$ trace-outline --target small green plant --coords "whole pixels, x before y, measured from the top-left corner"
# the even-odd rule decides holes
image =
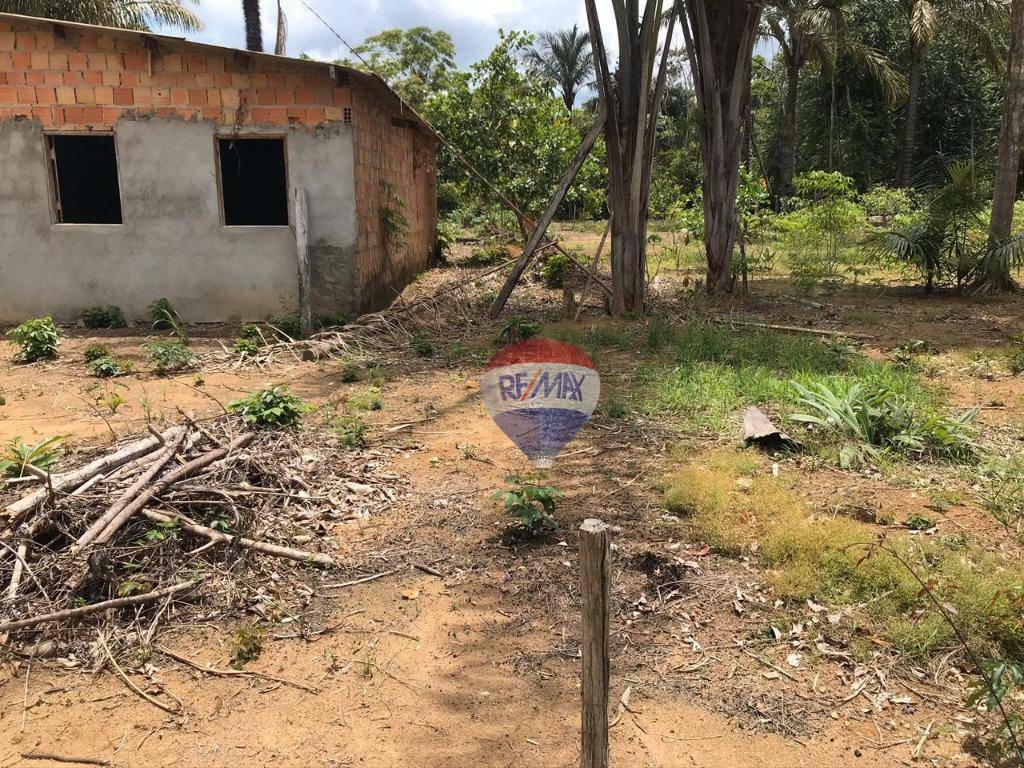
[[[1024,335],[1016,336],[1013,340],[1013,347],[1009,357],[1008,366],[1011,373],[1016,376],[1024,375]]]
[[[308,408],[298,397],[290,393],[286,387],[276,387],[254,393],[246,398],[230,403],[227,410],[239,414],[247,426],[265,429],[292,427],[298,424],[302,415]]]
[[[295,314],[273,317],[269,323],[271,327],[281,341],[292,341],[301,338],[301,318]]]
[[[51,317],[31,319],[7,333],[7,337],[15,344],[20,347],[20,359],[27,363],[56,358],[59,339],[59,333]]]
[[[167,298],[160,298],[150,304],[148,308],[152,325],[155,330],[170,330],[178,320],[178,315]]]
[[[434,353],[433,341],[430,335],[422,331],[414,334],[411,339],[411,346],[416,355],[420,357],[431,357]]]
[[[409,223],[405,214],[406,202],[394,185],[386,181],[381,181],[383,202],[378,210],[382,236],[385,246],[389,249],[399,249],[404,247],[409,230]]]
[[[148,351],[148,365],[158,375],[162,376],[187,370],[195,364],[195,356],[182,344],[178,342],[163,341],[151,343],[145,346]]]
[[[108,358],[113,356],[111,351],[108,347],[100,345],[87,348],[84,353],[84,359],[87,364],[92,363],[101,358]]]
[[[1024,665],[1007,659],[986,659],[981,662],[981,679],[974,688],[968,700],[969,705],[976,708],[983,703],[987,713],[999,715],[1000,724],[990,736],[986,745],[989,759],[993,765],[1024,765],[1024,719],[1017,711],[1011,711],[1011,702],[1015,695],[1024,693]]]
[[[533,338],[538,334],[540,328],[538,324],[532,321],[523,318],[515,317],[510,320],[504,327],[495,339],[497,345],[502,346]]]
[[[114,328],[120,328],[125,327],[126,322],[121,308],[115,305],[108,305],[104,307],[94,307],[84,310],[82,314],[82,319],[85,327],[91,329]]]
[[[359,373],[360,369],[358,364],[350,360],[343,363],[339,371],[340,378],[343,383],[354,383],[359,381]]]
[[[350,406],[358,410],[367,411],[378,411],[383,410],[383,404],[380,397],[380,389],[374,387],[366,391],[353,396],[348,400]]]
[[[255,341],[251,339],[242,337],[236,340],[232,349],[233,353],[241,359],[256,357],[259,353],[260,345]]]
[[[128,375],[133,372],[133,367],[131,363],[126,361],[117,359],[110,356],[102,356],[91,361],[88,366],[92,374],[100,378],[111,378],[122,377]]]
[[[475,267],[484,267],[496,265],[508,260],[509,256],[508,246],[499,243],[495,243],[484,247],[473,250],[470,256],[464,262],[464,266]]]
[[[509,487],[494,494],[493,498],[502,502],[508,515],[516,518],[523,529],[532,534],[536,534],[544,530],[557,530],[558,526],[553,516],[558,502],[563,499],[563,494],[550,485],[540,485],[536,482],[517,476],[510,476],[505,479]]]
[[[110,411],[111,415],[116,415],[120,407],[126,402],[123,396],[119,393],[115,392],[110,392],[106,396],[99,398],[98,402],[106,407]]]
[[[156,526],[146,531],[142,538],[145,543],[158,544],[168,541],[174,541],[178,540],[180,527],[176,518],[165,522],[158,522]]]
[[[935,523],[929,518],[917,513],[913,513],[907,517],[906,526],[911,530],[922,532],[929,531],[935,527]]]
[[[61,455],[60,445],[62,438],[57,435],[43,440],[33,445],[28,445],[19,437],[13,438],[0,452],[0,475],[15,478],[21,478],[26,476],[26,468],[30,466],[43,471],[48,471],[57,461]]]
[[[238,628],[232,638],[231,646],[232,650],[231,659],[231,666],[236,669],[240,669],[247,663],[258,659],[262,652],[266,633],[254,623],[245,623]]]
[[[1011,534],[1019,534],[1024,524],[1024,458],[1014,456],[1010,458],[995,458],[986,463],[981,469],[979,483],[981,489],[981,499],[984,506],[1003,527]]]
[[[367,447],[367,440],[368,426],[359,418],[355,416],[345,416],[335,419],[332,423],[332,429],[338,437],[340,443],[343,447],[351,449]]]
[[[571,258],[562,252],[555,252],[549,256],[545,263],[539,270],[539,274],[544,283],[548,288],[557,289],[563,288],[565,279],[568,274],[571,264]]]
[[[260,326],[253,324],[244,324],[241,329],[239,335],[241,339],[251,341],[259,345],[266,344],[266,339]]]

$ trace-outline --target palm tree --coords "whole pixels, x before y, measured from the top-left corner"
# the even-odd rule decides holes
[[[556,32],[545,32],[540,34],[537,47],[528,52],[526,57],[528,62],[536,67],[543,76],[554,83],[569,112],[573,110],[578,93],[588,82],[594,71],[594,64],[591,51],[591,38],[589,33],[580,31],[577,24],[573,28]]]
[[[998,68],[1002,65],[1002,47],[991,23],[993,15],[1006,11],[1009,0],[900,0],[906,18],[909,41],[908,93],[903,133],[896,174],[896,187],[909,187],[912,182],[916,141],[918,112],[924,67],[929,50],[939,33],[941,19],[955,24],[958,34],[963,36],[982,53],[993,67]]]
[[[780,152],[780,177],[779,192],[782,197],[792,196],[796,162],[797,116],[799,85],[802,70],[809,62],[831,71],[834,76],[839,57],[844,55],[859,69],[867,73],[879,84],[886,100],[894,105],[905,95],[906,83],[885,56],[848,33],[848,10],[851,0],[771,0],[764,9],[764,36],[773,38],[779,44],[786,70],[786,88],[784,102],[784,121]],[[834,120],[834,97],[833,93],[833,114],[830,123],[830,137]]]
[[[0,12],[17,14],[104,26],[138,30],[151,30],[155,28],[171,28],[189,31],[199,31],[204,27],[198,16],[185,5],[195,0],[0,0]]]
[[[243,13],[246,37],[246,48],[251,51],[262,52],[263,50],[261,21],[259,0],[242,0]]]

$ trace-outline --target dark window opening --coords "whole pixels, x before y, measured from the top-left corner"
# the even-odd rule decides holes
[[[283,139],[248,139],[219,139],[219,159],[225,224],[231,226],[287,226],[289,222],[287,184],[284,143]]]
[[[58,222],[80,224],[122,224],[122,215],[114,137],[109,135],[54,135],[49,138],[54,173]]]

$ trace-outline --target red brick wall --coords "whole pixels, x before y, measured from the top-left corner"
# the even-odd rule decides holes
[[[46,128],[109,130],[122,115],[139,114],[190,120],[210,119],[228,125],[314,126],[327,121],[343,121],[345,108],[351,106],[351,88],[338,86],[326,70],[300,64],[282,64],[228,50],[222,51],[158,40],[150,51],[143,36],[28,21],[11,24],[0,20],[0,121],[20,116],[36,119]]]
[[[364,311],[374,310],[391,302],[398,294],[398,289],[427,266],[437,240],[436,154],[435,140],[420,126],[409,122],[410,114],[401,115],[399,102],[369,78],[361,76],[353,80],[353,111],[355,154],[355,184],[358,234],[356,258],[357,281]],[[381,224],[380,208],[389,200],[385,182],[404,200],[404,208],[399,208],[410,224],[403,244],[386,243]],[[400,125],[393,125],[393,118],[400,120]]]

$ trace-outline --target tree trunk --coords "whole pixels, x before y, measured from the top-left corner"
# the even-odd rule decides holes
[[[242,0],[247,49],[251,51],[263,52],[262,33],[259,0]]]
[[[784,101],[784,119],[780,150],[780,181],[779,194],[782,199],[791,198],[795,193],[793,181],[795,175],[796,157],[797,125],[798,95],[801,66],[797,63],[789,63],[787,67],[786,90]]]
[[[688,0],[686,7],[688,24],[683,24],[689,58],[693,68],[700,122],[701,155],[704,173],[703,193],[708,292],[715,295],[732,289],[732,262],[736,229],[735,214],[741,150],[742,126],[751,74],[751,55],[758,35],[761,5],[743,0]]]
[[[914,158],[916,150],[916,138],[920,92],[924,57],[924,48],[915,45],[911,53],[911,59],[908,80],[908,94],[904,128],[897,169],[896,180],[896,186],[904,188],[911,186],[914,167]]]
[[[1018,190],[1018,178],[1022,139],[1024,135],[1024,37],[1024,0],[1013,0],[1011,10],[1011,37],[1008,56],[1007,80],[1000,133],[993,204],[988,235],[988,250],[984,261],[981,286],[988,291],[1016,291],[1017,286],[1010,273],[1010,259],[1004,254],[999,254],[994,251],[1008,242],[1011,236],[1014,208]]]

